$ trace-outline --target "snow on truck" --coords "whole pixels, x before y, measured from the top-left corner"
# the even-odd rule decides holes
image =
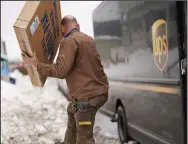
[[[112,121],[117,122],[120,141],[123,144],[131,139],[135,140],[142,144],[186,144],[187,136],[186,130],[187,126],[187,102],[187,66],[187,1],[104,1],[94,10],[93,15],[94,34],[98,51],[103,61],[110,60],[111,62],[105,70],[110,83],[109,96],[107,103],[103,106],[102,111],[112,117]]]

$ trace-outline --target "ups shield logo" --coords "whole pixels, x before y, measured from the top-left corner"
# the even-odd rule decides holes
[[[168,41],[167,28],[167,24],[165,20],[161,19],[159,20],[157,20],[152,26],[152,36],[153,50],[153,54],[155,63],[159,70],[162,71],[164,70],[167,64],[168,60]]]

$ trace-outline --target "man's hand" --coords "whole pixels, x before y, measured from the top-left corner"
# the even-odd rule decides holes
[[[31,64],[36,67],[37,67],[38,59],[36,58],[36,54],[35,52],[33,57],[30,57],[26,54],[22,53],[23,58],[22,56],[23,60],[24,67],[25,66]]]

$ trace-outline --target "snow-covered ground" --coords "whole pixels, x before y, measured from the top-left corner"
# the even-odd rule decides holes
[[[58,91],[57,79],[49,78],[48,79],[44,87],[45,88],[41,88],[33,87],[28,76],[24,76],[17,71],[16,71],[10,75],[18,80],[16,86],[1,80],[1,140],[1,144],[53,144],[57,140],[63,140],[66,128],[67,118],[66,109],[68,102],[59,90]],[[119,144],[116,123],[111,123],[108,117],[98,113],[96,117],[96,123],[94,132],[95,134],[96,144]]]
[[[1,82],[1,127],[2,125],[1,134],[1,143],[4,144],[53,144],[55,140],[63,140],[66,127],[67,120],[66,109],[68,102],[62,95],[62,93],[58,91],[57,80],[49,77],[44,87],[45,88],[41,88],[33,87],[28,76],[24,76],[17,71],[16,71],[10,75],[17,79],[17,84],[15,85],[2,81]],[[99,126],[95,126],[95,133],[97,140],[96,140],[98,144],[102,142],[104,144],[103,142],[108,140],[108,136],[101,137],[102,130]],[[112,140],[117,140],[117,138],[113,138],[110,136]],[[103,140],[103,141],[99,141],[98,139]]]

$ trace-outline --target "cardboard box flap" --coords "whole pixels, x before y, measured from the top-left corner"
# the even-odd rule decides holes
[[[23,20],[29,22],[32,18],[40,3],[40,1],[26,1],[26,2],[23,9],[22,10],[19,16],[18,17],[19,20]]]
[[[27,28],[27,27],[29,23],[29,22],[22,20],[17,19],[14,25],[14,27],[21,28]]]

